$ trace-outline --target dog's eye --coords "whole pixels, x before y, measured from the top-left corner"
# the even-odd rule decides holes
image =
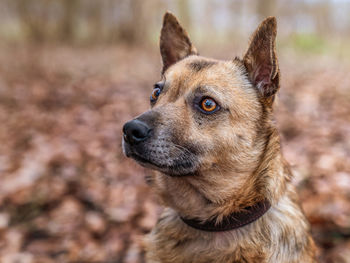
[[[151,102],[155,102],[159,96],[161,92],[161,89],[159,88],[155,88],[152,93],[150,98]]]
[[[201,100],[200,105],[199,105],[202,110],[206,113],[213,113],[218,107],[217,103],[212,99],[210,98],[203,98],[205,99]]]
[[[164,85],[165,84],[161,82],[154,84],[154,88],[150,97],[151,104],[152,103],[154,103],[158,98],[163,89]]]

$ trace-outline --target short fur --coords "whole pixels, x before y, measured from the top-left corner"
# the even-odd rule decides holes
[[[205,58],[198,55],[187,34],[171,13],[165,13],[160,43],[163,66],[162,80],[155,86],[162,90],[157,100],[152,102],[152,109],[135,118],[151,127],[149,137],[141,143],[133,145],[124,140],[123,147],[125,154],[133,158],[142,165],[157,170],[149,181],[166,208],[152,231],[145,239],[146,258],[148,262],[157,263],[194,262],[198,263],[211,262],[275,262],[302,263],[315,262],[314,253],[314,244],[309,232],[309,225],[300,207],[294,187],[291,182],[292,174],[281,153],[280,140],[272,115],[274,97],[279,88],[280,75],[275,48],[276,28],[276,18],[265,19],[253,35],[251,43],[242,60],[237,58],[230,61],[222,61]],[[262,217],[250,224],[235,230],[220,232],[208,232],[195,229],[185,224],[180,217],[195,218],[204,221],[215,218],[219,222],[223,217],[252,205],[266,198],[270,201],[271,207]],[[205,114],[198,107],[200,101],[207,97],[213,98],[219,106],[219,110],[211,114]]]

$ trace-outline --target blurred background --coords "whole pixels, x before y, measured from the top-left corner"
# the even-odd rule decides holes
[[[319,247],[320,262],[350,262],[350,50],[350,0],[344,0],[210,0],[99,0],[0,0],[0,262],[36,263],[41,262],[144,262],[139,239],[153,227],[161,210],[155,197],[144,182],[144,175],[150,173],[123,156],[121,149],[121,128],[124,122],[148,109],[150,92],[154,83],[160,79],[161,62],[159,53],[158,40],[162,17],[166,10],[172,11],[186,28],[201,55],[222,59],[230,59],[243,55],[251,34],[263,18],[274,14],[278,21],[278,38],[277,42],[282,81],[275,112],[283,143],[283,151],[294,172],[303,208],[312,225],[313,235]]]

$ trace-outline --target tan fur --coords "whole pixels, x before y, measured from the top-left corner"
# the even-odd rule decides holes
[[[170,140],[168,133],[172,133],[172,139],[182,145],[170,144],[166,147],[174,147],[169,156],[184,148],[191,142],[197,150],[196,173],[190,176],[170,176],[163,172],[155,172],[151,181],[151,185],[166,208],[154,229],[145,239],[146,258],[148,262],[156,263],[195,262],[287,262],[291,263],[314,262],[314,244],[309,232],[309,226],[300,208],[294,188],[290,181],[292,176],[287,164],[282,157],[279,136],[273,121],[272,110],[273,97],[279,88],[279,72],[275,48],[276,22],[273,17],[264,21],[253,35],[251,44],[243,60],[219,61],[198,56],[191,53],[195,49],[173,15],[166,13],[164,25],[168,25],[168,20],[175,25],[175,30],[163,27],[161,39],[162,56],[165,67],[161,82],[165,83],[164,88],[153,108],[139,118],[153,114],[157,115],[156,127],[159,131],[155,139],[158,143]],[[195,229],[185,224],[179,217],[195,218],[205,221],[214,217],[218,222],[225,216],[253,205],[264,198],[268,199],[272,205],[268,212],[256,221],[238,229],[221,232],[208,232]],[[193,107],[193,97],[199,90],[222,106],[219,113],[207,116],[199,113]],[[179,52],[183,55],[174,55],[177,59],[168,65],[169,43],[172,43],[166,30],[172,30],[171,38],[188,40],[180,51],[177,44],[173,54]]]

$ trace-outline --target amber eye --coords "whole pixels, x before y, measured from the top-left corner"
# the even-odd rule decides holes
[[[217,105],[215,101],[213,99],[209,98],[206,98],[201,101],[200,106],[204,111],[209,113],[214,111],[217,107]]]
[[[152,93],[150,98],[151,102],[155,102],[159,96],[161,92],[161,89],[159,88],[155,88]]]

